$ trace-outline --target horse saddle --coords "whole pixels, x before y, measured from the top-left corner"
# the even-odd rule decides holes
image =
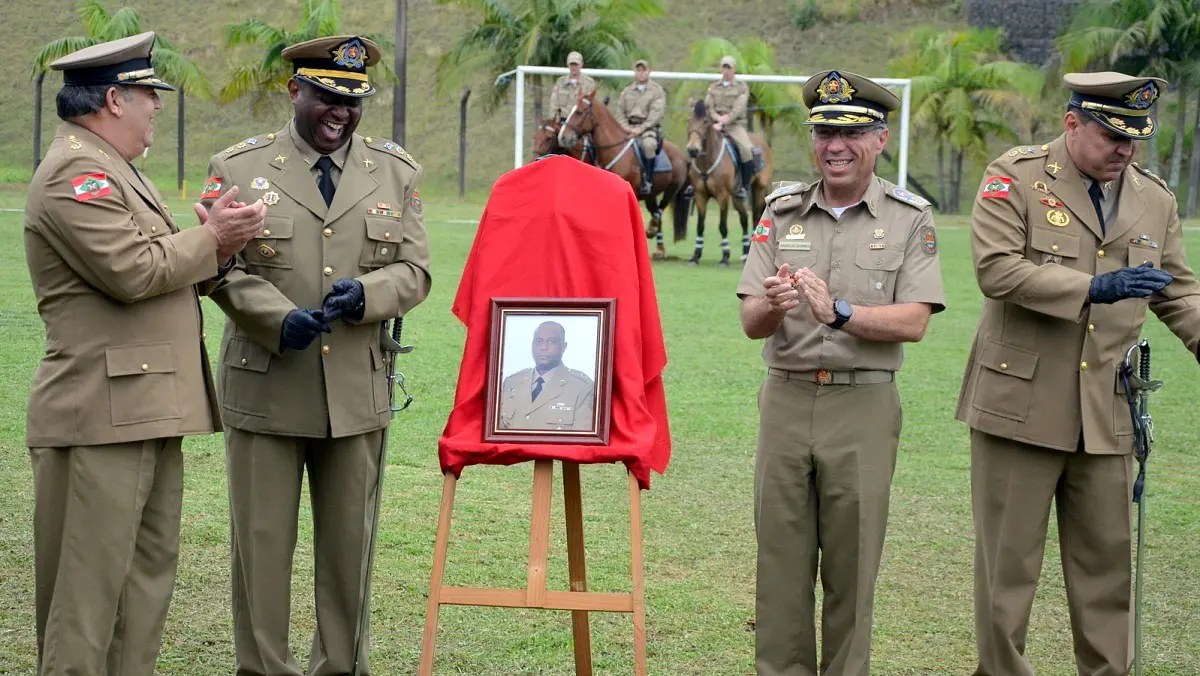
[[[671,173],[673,170],[669,156],[664,152],[660,152],[655,156],[652,173],[656,174],[663,173]],[[645,158],[640,143],[634,143],[633,147],[637,155],[639,163],[645,167]]]

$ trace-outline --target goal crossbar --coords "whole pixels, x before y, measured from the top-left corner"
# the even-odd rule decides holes
[[[501,76],[515,75],[516,91],[514,137],[514,169],[523,166],[524,131],[525,75],[561,75],[569,73],[569,69],[564,67],[531,66],[523,65]],[[907,175],[911,97],[911,80],[906,78],[870,78],[884,87],[892,86],[901,87],[900,138],[896,184],[906,189]],[[760,82],[778,84],[803,84],[810,76],[796,75],[759,75],[738,73],[736,79],[746,82]],[[678,80],[717,81],[721,76],[717,73],[707,73],[655,71],[653,77],[660,80]],[[616,78],[633,78],[636,73],[632,70],[600,69],[583,68],[581,72],[593,77]]]

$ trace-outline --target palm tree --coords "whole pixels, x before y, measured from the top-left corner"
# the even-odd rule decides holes
[[[460,36],[448,53],[441,58],[437,68],[438,94],[442,95],[457,92],[475,76],[486,75],[488,80],[482,91],[485,112],[492,112],[508,98],[509,80],[496,83],[497,78],[521,65],[562,66],[571,50],[582,54],[586,66],[598,68],[628,68],[630,57],[640,51],[632,33],[635,20],[663,14],[659,0],[438,0],[439,4],[452,4],[482,15],[477,25]],[[535,115],[540,115],[543,76],[531,76],[531,83],[535,89],[534,101]]]
[[[692,47],[691,64],[694,69],[700,71],[716,71],[721,57],[731,56],[736,60],[738,73],[761,75],[774,75],[783,74],[777,66],[775,49],[761,40],[753,38],[735,44],[722,38],[710,38],[697,41]],[[802,87],[797,85],[773,84],[750,81],[750,105],[754,109],[752,115],[761,125],[768,143],[772,141],[775,122],[783,122],[794,129],[800,129],[805,118],[802,112]],[[688,82],[678,89],[674,95],[677,102],[681,102],[692,96],[701,98],[709,83],[699,82]]]
[[[1082,4],[1074,15],[1068,30],[1057,42],[1064,64],[1070,70],[1082,70],[1098,64],[1125,72],[1165,78],[1178,93],[1173,151],[1168,182],[1175,189],[1179,183],[1183,154],[1188,94],[1200,86],[1200,0],[1106,0]],[[1154,170],[1158,157],[1156,139],[1151,139],[1149,164]]]
[[[31,74],[36,83],[35,100],[34,161],[35,168],[40,157],[42,94],[42,85],[50,63],[63,56],[92,45],[144,33],[141,17],[135,9],[127,6],[110,13],[99,0],[80,0],[76,10],[87,35],[64,37],[44,45],[35,56]],[[210,83],[195,63],[183,56],[177,47],[160,35],[156,35],[152,55],[152,63],[160,78],[178,87],[178,167],[177,171],[178,187],[182,191],[184,180],[184,104],[185,94],[204,99],[211,98]]]
[[[932,134],[936,142],[939,199],[950,211],[956,211],[960,200],[963,162],[967,155],[986,160],[988,140],[994,136],[1007,137],[1016,143],[1020,132],[1028,132],[1030,121],[1023,122],[1020,129],[1013,129],[1008,120],[1024,120],[1044,81],[1042,72],[1030,66],[1002,59],[1002,34],[995,30],[976,30],[937,32],[927,27],[918,29],[898,40],[901,53],[891,64],[893,70],[912,79],[912,122],[918,131]],[[949,192],[947,192],[945,153],[948,148],[950,152]]]
[[[286,91],[286,84],[294,72],[291,64],[282,58],[282,51],[290,45],[313,39],[340,34],[341,16],[341,0],[303,0],[299,27],[293,30],[272,26],[258,19],[249,19],[226,26],[227,46],[251,45],[262,49],[261,55],[249,63],[234,68],[218,95],[219,102],[230,102],[250,96],[252,113],[257,116],[265,113],[273,95]],[[385,81],[395,82],[394,72],[385,59],[373,67],[380,70]],[[360,34],[377,43],[383,49],[392,49],[392,42],[385,37],[375,33]]]

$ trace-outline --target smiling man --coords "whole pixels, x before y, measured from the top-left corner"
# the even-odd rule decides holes
[[[738,286],[743,330],[752,339],[767,338],[763,353],[768,369],[759,397],[760,426],[755,468],[755,520],[758,541],[756,663],[759,676],[817,675],[867,676],[869,672],[874,589],[882,551],[901,423],[901,409],[895,378],[903,359],[902,343],[922,340],[931,314],[945,309],[936,238],[929,203],[873,174],[877,158],[888,141],[887,114],[900,106],[896,95],[866,78],[848,72],[826,71],[808,79],[803,91],[814,143],[814,161],[822,178],[817,183],[784,185],[766,198],[767,208],[754,232],[750,254]],[[818,670],[815,630],[815,589],[819,564],[823,593],[821,662]]]
[[[582,372],[566,367],[562,360],[567,347],[565,328],[557,322],[547,321],[540,324],[534,332],[531,348],[535,366],[518,372],[506,378],[501,386],[500,423],[506,429],[561,430],[592,430],[595,393],[594,381]]]
[[[387,372],[380,342],[380,321],[402,315],[422,301],[430,291],[429,254],[418,190],[422,168],[395,142],[356,135],[365,99],[375,93],[366,69],[380,59],[380,49],[365,37],[335,36],[289,46],[282,54],[296,69],[288,85],[295,117],[281,130],[241,141],[212,157],[204,200],[215,199],[234,182],[268,205],[265,226],[211,296],[228,316],[222,345],[219,387],[226,439],[232,522],[233,619],[238,675],[282,676],[303,674],[288,645],[291,573],[303,473],[308,472],[314,525],[316,626],[307,674],[314,676],[350,674],[353,668],[357,620],[369,594],[363,587],[382,437],[390,419]]]
[[[1077,669],[1082,676],[1122,676],[1130,670],[1132,423],[1117,370],[1127,348],[1137,341],[1148,307],[1196,354],[1200,342],[1200,287],[1185,257],[1177,201],[1161,180],[1131,162],[1137,142],[1154,137],[1157,130],[1151,110],[1167,83],[1160,79],[1104,72],[1066,74],[1062,80],[1072,93],[1063,118],[1064,134],[1047,145],[1015,147],[988,166],[971,217],[971,239],[977,280],[985,298],[960,395],[957,417],[971,427],[971,476],[975,538],[975,620],[979,676],[1032,676],[1035,672],[1024,654],[1030,613],[1042,565],[1051,501],[1055,504]]]

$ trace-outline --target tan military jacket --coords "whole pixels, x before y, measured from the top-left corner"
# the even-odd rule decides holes
[[[543,377],[543,389],[535,401],[531,401],[532,392],[537,375],[534,368],[524,369],[504,379],[501,389],[500,422],[502,428],[512,429],[588,430],[593,428],[593,420],[595,389],[594,382],[585,374],[560,364]]]
[[[34,176],[28,194],[23,235],[26,257],[40,316],[44,322],[46,352],[35,373],[27,409],[26,444],[32,447],[99,445],[212,432],[221,428],[213,383],[202,339],[203,320],[196,285],[217,273],[216,239],[204,228],[179,229],[153,182],[137,173],[110,144],[79,125],[62,124]]]
[[[636,82],[626,86],[620,95],[615,112],[615,116],[619,124],[635,127],[639,131],[652,129],[661,123],[666,110],[666,93],[660,85],[652,80],[646,83],[645,89],[638,91]]]
[[[1124,454],[1132,451],[1132,424],[1116,370],[1127,348],[1137,341],[1148,306],[1194,353],[1200,338],[1200,287],[1185,258],[1176,201],[1159,179],[1135,167],[1127,168],[1120,178],[1117,212],[1103,233],[1082,177],[1070,159],[1063,136],[1045,146],[1015,148],[989,165],[972,213],[971,238],[977,281],[986,298],[960,393],[957,417],[975,429],[998,436],[1063,451],[1076,451],[1082,434],[1086,453]],[[1088,299],[1092,276],[1149,261],[1176,276],[1162,292],[1144,300],[1128,299],[1114,304],[1090,305]]]
[[[211,296],[229,317],[222,342],[219,385],[223,415],[228,425],[245,431],[308,437],[341,437],[383,428],[390,419],[384,356],[379,343],[380,321],[406,313],[426,298],[430,288],[428,244],[417,185],[423,170],[406,152],[391,141],[353,136],[331,206],[325,205],[310,169],[319,156],[313,151],[301,152],[291,140],[288,126],[281,131],[245,140],[211,157],[209,175],[220,179],[220,193],[238,184],[242,202],[263,198],[269,204],[264,231],[241,252],[238,265]],[[305,351],[280,352],[282,319],[294,308],[319,309],[333,282],[344,277],[360,280],[365,290],[365,316],[356,324],[340,318]]]
[[[788,183],[766,197],[767,208],[755,230],[749,255],[736,291],[740,297],[764,295],[763,280],[774,275],[785,261],[793,272],[807,266],[826,282],[833,297],[844,299],[853,305],[872,306],[919,302],[930,304],[934,312],[943,311],[945,304],[934,226],[929,202],[875,175],[861,203],[845,210],[839,220],[826,202],[819,184]],[[786,314],[778,329],[765,342],[763,355],[768,367],[800,371],[819,370],[900,370],[903,358],[902,343],[866,341],[816,321],[804,302]]]
[[[750,94],[748,85],[736,79],[730,86],[723,86],[721,81],[714,82],[708,89],[705,98],[705,105],[711,121],[717,122],[722,115],[730,114],[732,124],[746,124],[747,108]]]
[[[578,97],[581,93],[587,93],[597,90],[597,85],[593,78],[581,73],[575,85],[570,84],[570,75],[561,76],[555,83],[551,91],[549,119],[558,120],[566,118],[575,104]]]

